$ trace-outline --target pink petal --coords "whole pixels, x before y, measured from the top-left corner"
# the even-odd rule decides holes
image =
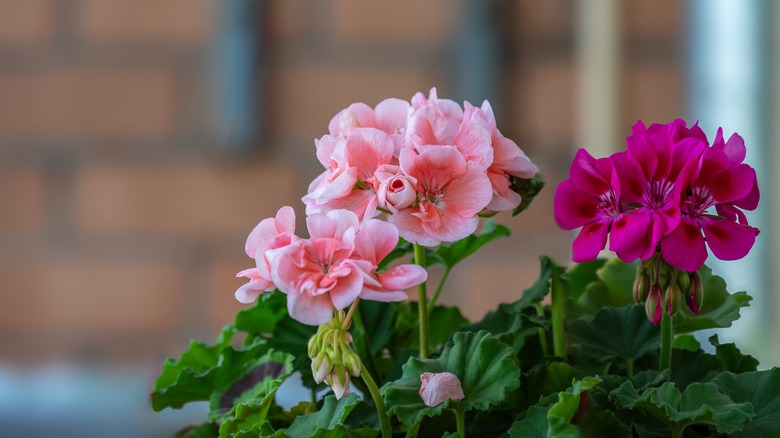
[[[349,135],[353,129],[361,127],[374,127],[374,109],[363,103],[353,103],[347,108],[341,111],[335,116],[331,120],[329,124],[329,134],[337,138],[341,133],[345,136]]]
[[[574,229],[582,226],[596,219],[598,210],[596,200],[593,196],[580,190],[576,184],[570,179],[568,179],[559,184],[554,197],[554,218],[559,227],[568,230]]]
[[[258,245],[262,242],[272,239],[278,232],[275,225],[275,218],[267,218],[261,221],[250,233],[245,243],[245,253],[251,258],[255,258]]]
[[[441,241],[433,237],[424,229],[422,220],[416,214],[420,213],[419,206],[401,210],[389,217],[389,221],[398,228],[401,237],[410,242],[429,247],[437,246]]]
[[[375,113],[376,127],[390,134],[400,130],[405,129],[411,110],[411,106],[407,101],[395,98],[390,98],[382,101],[375,108]]]
[[[661,249],[664,260],[671,265],[685,271],[692,272],[698,270],[703,264],[707,257],[707,253],[704,240],[698,223],[686,216],[672,232],[663,238],[661,242]]]
[[[486,208],[492,211],[506,211],[511,210],[518,206],[522,200],[522,196],[512,190],[511,191],[509,177],[506,173],[498,173],[489,171],[487,175],[490,180],[493,192],[493,196]]]
[[[426,406],[433,407],[445,402],[448,399],[455,401],[465,398],[460,381],[457,376],[449,372],[435,373],[426,372],[421,375],[421,387],[419,393]]]
[[[398,241],[398,229],[393,225],[387,222],[375,219],[370,219],[362,223],[355,239],[355,251],[362,259],[370,262],[375,266],[385,258],[395,247]]]
[[[384,132],[380,130],[371,128],[363,128],[354,130],[347,139],[346,148],[346,154],[348,165],[357,169],[357,176],[366,181],[373,176],[377,169],[382,165],[390,163],[394,152],[394,146],[390,137]]]
[[[491,131],[481,124],[469,123],[463,122],[453,140],[453,144],[463,155],[466,161],[477,163],[483,171],[489,167],[493,162],[494,158],[493,151],[491,144]]]
[[[420,186],[428,188],[431,192],[435,192],[439,190],[452,180],[466,173],[467,169],[466,161],[460,152],[452,146],[437,146],[423,149],[418,156],[414,158],[414,162],[413,171],[409,172],[409,175],[417,179],[418,183],[418,191]]]
[[[343,309],[351,305],[360,294],[363,288],[363,281],[360,271],[350,266],[348,275],[339,278],[335,286],[329,292],[333,307],[339,310]]]
[[[326,294],[314,296],[310,296],[306,294],[288,294],[287,301],[288,313],[294,319],[304,324],[315,326],[324,324],[331,320],[333,316],[333,305],[328,295]]]
[[[651,223],[651,216],[638,211],[621,215],[613,221],[610,233],[610,250],[617,252],[625,251],[632,247],[642,240],[649,232]]]
[[[731,221],[706,218],[701,220],[704,233],[708,245],[714,255],[721,260],[735,260],[740,259],[747,255],[755,242],[756,233],[756,229],[748,226],[742,225]]]
[[[437,204],[444,206],[450,211],[454,212],[462,217],[470,217],[476,214],[485,208],[491,200],[493,195],[492,186],[486,174],[475,166],[469,166],[469,168],[463,175],[456,178],[449,182],[443,187],[441,196]]]
[[[424,230],[431,236],[440,241],[445,242],[455,242],[468,236],[474,233],[479,223],[479,219],[476,214],[470,217],[466,218],[448,208],[445,207],[437,210],[441,221],[431,222],[423,221],[422,225]]]
[[[353,191],[358,179],[358,168],[348,168],[328,184],[315,201],[319,204],[323,204],[331,200],[345,197]]]
[[[599,253],[605,246],[607,238],[607,233],[609,229],[609,221],[595,221],[584,226],[573,243],[572,250],[572,261],[579,263],[590,261],[596,259]]]
[[[428,275],[426,270],[420,266],[412,264],[403,264],[395,267],[379,275],[379,279],[382,285],[389,290],[398,291],[402,291],[420,284],[426,281]]]
[[[539,171],[538,167],[533,164],[526,155],[515,142],[503,136],[500,136],[493,139],[494,157],[493,166],[501,171],[519,178],[531,178]]]

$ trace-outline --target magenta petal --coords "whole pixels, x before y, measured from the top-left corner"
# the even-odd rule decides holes
[[[605,246],[607,238],[607,233],[609,229],[609,220],[593,222],[584,226],[573,243],[572,250],[572,260],[577,263],[587,262],[596,259],[599,253]]]
[[[661,249],[664,260],[671,265],[685,271],[692,272],[698,270],[703,264],[707,257],[707,253],[704,240],[699,225],[687,216],[669,235],[665,236],[661,242]]]
[[[734,202],[734,205],[740,208],[751,211],[756,209],[758,205],[760,198],[760,193],[757,181],[754,181],[751,190],[748,195],[744,198]]]
[[[750,194],[757,180],[755,170],[746,164],[739,165],[722,171],[715,174],[709,181],[708,186],[715,200],[721,203],[726,203],[743,199]]]
[[[756,229],[748,226],[742,225],[732,221],[711,219],[707,218],[702,220],[703,227],[708,246],[716,257],[722,260],[737,260],[747,255],[755,242]]]
[[[746,156],[746,148],[744,143],[744,139],[736,133],[733,133],[725,144],[723,148],[724,153],[728,156],[731,162],[736,163],[742,163]]]
[[[569,230],[577,228],[595,220],[598,211],[596,198],[589,194],[580,190],[573,181],[570,179],[562,182],[557,188],[554,199],[554,218],[559,227]]]
[[[651,216],[640,212],[619,215],[612,223],[612,227],[610,233],[610,250],[617,252],[622,252],[627,250],[635,245],[649,232]]]
[[[584,149],[579,149],[576,154],[572,162],[570,169],[570,178],[579,189],[594,196],[598,196],[610,189],[609,183],[600,172],[596,160]]]

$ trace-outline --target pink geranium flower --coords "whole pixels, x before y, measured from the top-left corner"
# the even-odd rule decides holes
[[[334,137],[348,137],[352,131],[358,128],[376,128],[390,135],[395,150],[394,154],[397,158],[399,150],[404,146],[404,138],[408,120],[412,110],[409,102],[395,98],[390,98],[382,101],[374,109],[363,103],[356,103],[341,111],[330,120],[329,127],[329,134]]]
[[[295,214],[293,209],[287,205],[277,211],[276,217],[262,220],[250,233],[245,244],[245,251],[248,256],[256,261],[256,267],[243,270],[236,276],[250,278],[249,282],[239,288],[235,293],[236,298],[239,302],[246,303],[254,302],[261,293],[275,289],[270,270],[270,261],[267,256],[267,251],[284,247],[290,244],[295,237]]]
[[[406,299],[405,289],[425,281],[427,274],[423,268],[415,265],[402,265],[385,272],[377,272],[377,265],[397,245],[398,233],[394,225],[374,219],[366,220],[361,224],[356,214],[347,210],[336,210],[323,214],[314,214],[306,218],[310,239],[296,239],[286,246],[267,251],[268,257],[271,262],[271,273],[274,285],[287,296],[288,312],[292,318],[309,325],[322,325],[332,318],[334,309],[341,310],[350,305],[359,297],[370,300],[387,301],[400,301]]]
[[[402,237],[411,242],[427,246],[435,246],[442,242],[453,242],[461,239],[474,232],[478,224],[478,213],[487,206],[492,197],[492,188],[485,172],[472,162],[467,164],[462,154],[452,146],[419,146],[419,154],[410,148],[401,151],[400,164],[404,174],[416,181],[416,189],[419,201],[416,205],[400,210],[388,219],[397,226]]]

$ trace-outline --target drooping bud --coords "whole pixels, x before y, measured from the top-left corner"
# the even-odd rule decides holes
[[[649,281],[647,271],[646,269],[638,269],[633,288],[634,296],[636,303],[641,303],[645,301],[647,297]]]
[[[323,382],[332,371],[332,365],[326,353],[323,352],[313,361],[311,366],[314,379],[318,384]]]
[[[663,309],[662,303],[663,301],[663,292],[659,284],[655,283],[650,289],[646,302],[646,313],[649,319],[654,325],[658,325],[661,321]]]
[[[435,373],[424,372],[421,376],[421,387],[419,393],[426,406],[433,407],[445,402],[448,398],[456,401],[465,398],[460,381],[457,376],[449,372]]]
[[[664,297],[664,308],[668,315],[672,316],[676,313],[679,308],[680,298],[681,293],[679,287],[676,281],[672,281],[669,286],[666,290]]]
[[[345,368],[352,376],[359,377],[361,373],[361,363],[355,352],[350,349],[344,351],[342,358],[342,362]]]
[[[703,292],[704,294],[702,279],[698,272],[692,272],[690,275],[690,286],[687,292],[687,304],[692,311],[697,314],[700,312],[703,301]]]
[[[677,278],[677,282],[679,289],[682,293],[687,293],[690,287],[691,282],[689,273],[684,271],[680,271]]]
[[[342,369],[343,370],[334,370],[330,375],[327,380],[329,385],[332,389],[337,399],[340,399],[350,393],[350,379],[349,375],[347,371]]]

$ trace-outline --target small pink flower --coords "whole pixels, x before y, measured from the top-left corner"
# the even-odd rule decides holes
[[[409,176],[403,174],[399,166],[386,165],[375,173],[379,187],[377,191],[378,201],[378,205],[394,213],[401,209],[407,208],[416,202],[417,198],[417,193],[415,189],[416,184],[416,180]]]
[[[295,224],[295,213],[291,207],[286,206],[279,209],[275,217],[265,219],[256,226],[249,235],[245,244],[245,251],[248,256],[256,261],[256,267],[243,270],[237,274],[237,277],[248,277],[250,281],[238,289],[235,294],[237,301],[244,303],[253,303],[262,292],[275,289],[271,275],[270,262],[267,256],[267,251],[284,247],[290,244],[294,238]]]
[[[448,399],[455,401],[461,400],[465,398],[460,381],[457,376],[449,372],[435,373],[424,372],[420,377],[422,382],[419,394],[427,407],[434,407],[444,402]]]
[[[492,197],[492,188],[485,172],[472,163],[467,164],[462,154],[452,146],[428,146],[419,148],[419,154],[410,148],[401,150],[400,162],[403,173],[416,181],[419,202],[414,206],[400,210],[389,218],[390,222],[397,226],[402,237],[411,242],[427,246],[435,246],[442,242],[455,242],[473,233],[479,222],[477,214],[488,205]]]

